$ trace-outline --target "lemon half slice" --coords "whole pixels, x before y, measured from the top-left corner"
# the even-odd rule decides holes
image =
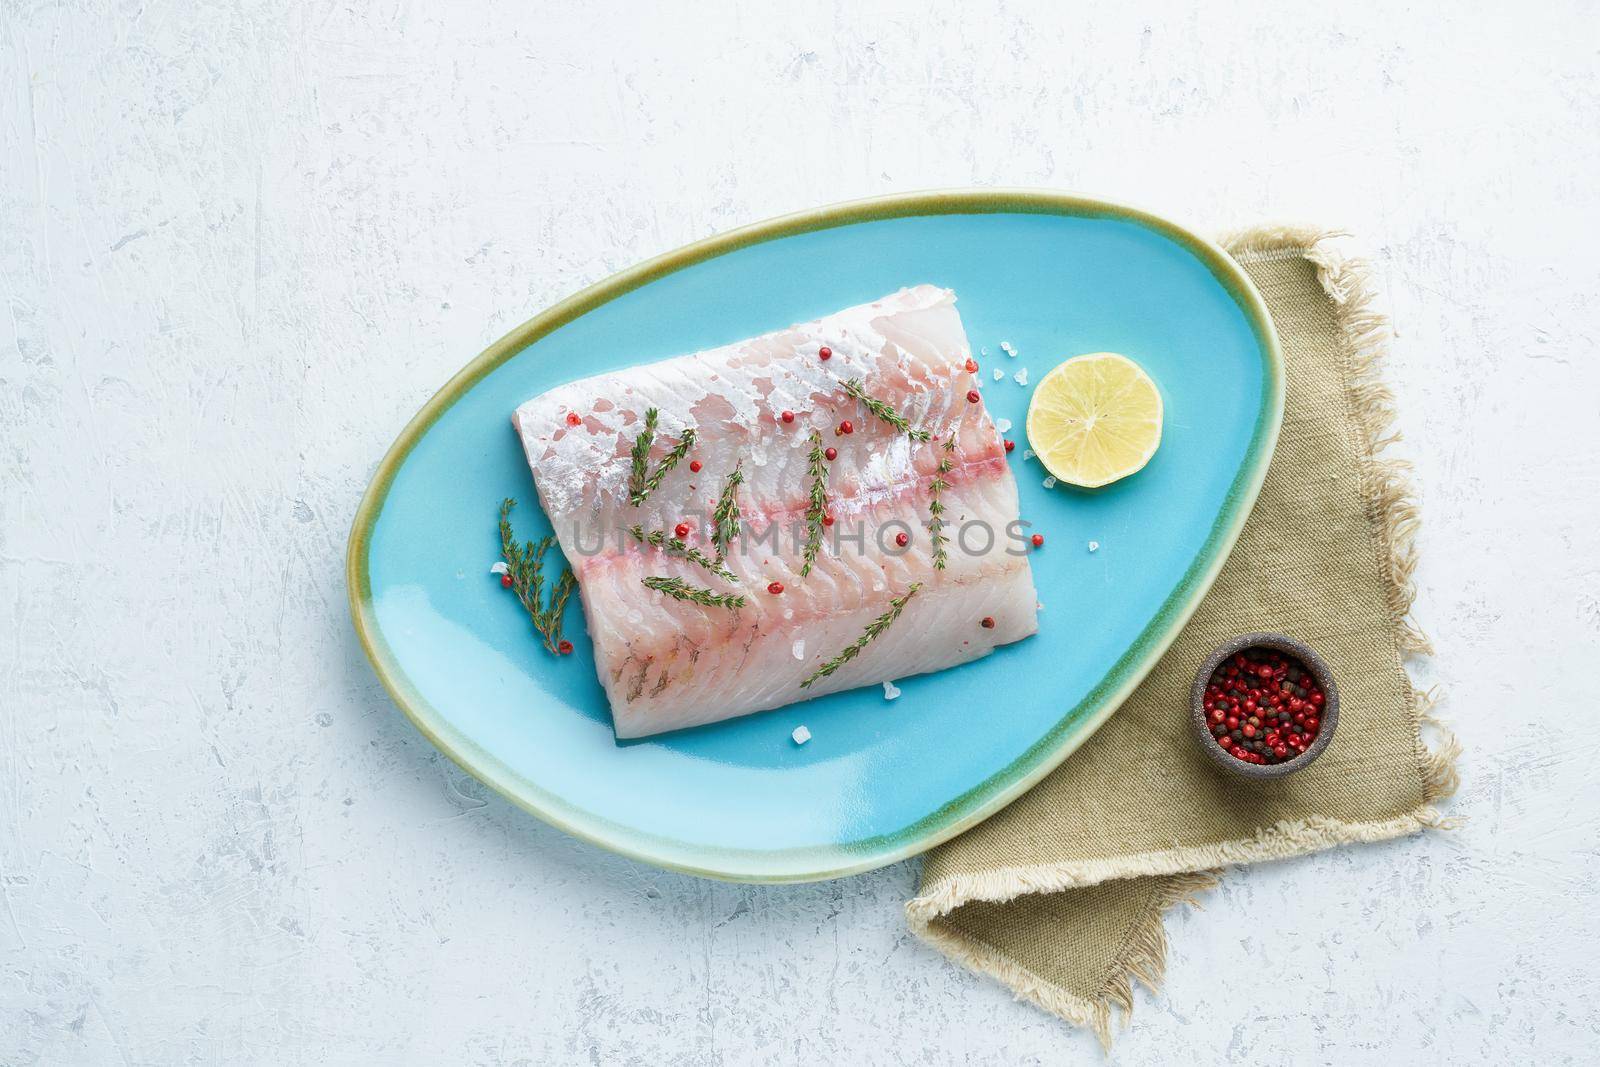
[[[1161,397],[1150,377],[1135,362],[1119,354],[1106,352],[1083,355],[1067,360],[1048,372],[1035,388],[1027,413],[1026,432],[1030,445],[1052,475],[1073,485],[1090,488],[1108,484],[1143,469],[1158,448],[1162,437],[1163,407]]]

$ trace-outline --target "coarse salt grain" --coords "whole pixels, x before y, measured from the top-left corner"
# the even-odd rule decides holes
[[[791,735],[795,744],[799,745],[803,745],[811,739],[812,735],[808,728],[804,725],[800,725],[793,730]]]
[[[1009,357],[1015,358],[1018,353],[1009,341],[1002,341],[1000,347]]]
[[[1023,368],[1014,375],[1014,379],[1019,386],[1026,386],[1028,382],[1028,372],[1027,368]]]
[[[503,575],[507,573],[509,569],[506,562],[502,561],[492,565],[490,569],[490,573],[496,575]]]
[[[1092,553],[1098,551],[1100,546],[1098,541],[1088,541],[1088,551]]]
[[[900,696],[902,691],[890,681],[883,682],[884,695],[886,700],[893,700]]]
[[[1057,479],[1053,476],[1047,476],[1043,481],[1043,487],[1048,488],[1046,489],[1053,488],[1057,483]]]
[[[1003,380],[1004,376],[1004,371],[996,367],[992,372],[992,376],[995,381]]]
[[[997,431],[1003,434],[1007,432],[1012,428],[1012,424],[1011,420],[1004,418],[996,420],[996,427]]]
[[[798,660],[803,660],[805,652],[805,640],[802,638],[797,638],[792,645],[792,652],[794,657]]]
[[[1033,459],[1036,454],[1032,449],[1024,449],[1024,460]]]

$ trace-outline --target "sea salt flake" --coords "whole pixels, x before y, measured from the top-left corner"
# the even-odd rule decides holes
[[[1091,540],[1087,543],[1088,551],[1092,553],[1098,551],[1100,546],[1098,541]]]
[[[992,376],[995,381],[1003,380],[1004,376],[1004,371],[996,367],[992,372]]]
[[[1016,373],[1013,377],[1016,382],[1019,386],[1026,386],[1028,383],[1028,372],[1027,368],[1023,368]]]
[[[1025,449],[1023,456],[1024,460],[1028,460],[1034,458],[1036,454],[1032,449]]]
[[[1048,489],[1054,487],[1057,483],[1057,479],[1053,476],[1047,476],[1043,481],[1043,486]]]
[[[506,562],[500,561],[492,565],[490,569],[490,573],[496,575],[503,575],[507,573],[509,569]]]
[[[900,696],[902,691],[890,681],[883,682],[884,695],[886,700],[893,700]]]
[[[997,431],[1003,434],[1007,432],[1012,428],[1012,424],[1011,420],[1004,418],[996,420],[996,425]]]
[[[1014,358],[1018,355],[1017,350],[1011,345],[1009,341],[1002,341],[1000,347],[1009,357]]]
[[[803,660],[805,652],[805,640],[802,638],[796,638],[792,645],[792,652],[794,657],[798,660]]]
[[[804,725],[800,725],[793,730],[791,735],[795,744],[799,745],[803,745],[811,739],[812,735],[808,728]]]
[[[989,351],[985,346],[980,349],[980,355],[987,356]]]

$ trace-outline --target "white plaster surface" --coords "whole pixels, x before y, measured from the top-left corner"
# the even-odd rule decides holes
[[[385,698],[350,635],[341,574],[346,527],[373,466],[410,414],[465,360],[533,311],[646,255],[773,213],[879,192],[973,183],[1053,186],[1120,196],[1212,230],[1263,219],[1341,223],[1367,239],[1401,335],[1391,370],[1427,508],[1419,614],[1441,650],[1429,670],[1466,745],[1460,831],[1238,871],[1172,929],[1171,975],[1163,994],[1142,996],[1117,1062],[1592,1063],[1600,1046],[1595,679],[1600,662],[1600,260],[1600,25],[1588,3],[1215,5],[1023,2],[767,3],[82,3],[0,0],[0,1063],[1101,1063],[1094,1043],[910,939],[899,910],[917,880],[914,862],[830,885],[751,889],[665,874],[575,842],[487,794],[419,737]]]

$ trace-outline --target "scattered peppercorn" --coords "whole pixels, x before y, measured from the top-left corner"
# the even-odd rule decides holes
[[[837,459],[837,449],[833,447],[829,447],[824,451],[825,458],[829,461],[833,461]]]
[[[1042,547],[1045,541],[1044,534],[1036,533],[1031,536],[1031,542],[1034,547]]]
[[[1207,723],[1219,747],[1243,762],[1268,765],[1290,761],[1304,753],[1315,739],[1321,723],[1317,711],[1327,700],[1315,676],[1291,655],[1270,648],[1251,648],[1235,654],[1216,668],[1206,687],[1203,700]]]
[[[680,522],[674,529],[675,536],[680,540],[686,538],[691,530],[688,524]]]
[[[512,576],[508,573],[505,573],[500,576],[502,588],[510,588],[514,585]]]
[[[980,622],[980,625],[984,628],[989,629],[993,629],[996,624],[995,619],[991,616],[984,616]]]
[[[690,472],[698,473],[702,470],[702,466],[701,462],[697,460],[692,460],[689,465]]]
[[[969,390],[966,395],[967,399],[969,403],[977,403],[980,401],[981,397],[980,393],[976,390]]]
[[[835,519],[831,513],[825,513],[822,520],[824,526],[827,527],[834,525]]]
[[[1008,439],[1004,441],[1004,448],[1007,453],[1013,452],[1015,447],[1015,442]]]
[[[568,640],[562,639],[558,645],[558,654],[563,655],[570,654],[573,650],[573,644]]]
[[[581,417],[575,412],[569,412],[566,416],[566,421],[569,426],[573,426],[575,427],[581,424]]]
[[[784,585],[779,581],[773,581],[767,586],[767,591],[772,595],[781,595],[784,591]]]
[[[896,544],[900,547],[906,547],[909,543],[910,538],[908,534],[904,532],[901,532],[896,535]]]
[[[831,358],[832,354],[831,348],[824,346],[819,349],[818,355],[821,360],[825,361]]]
[[[840,423],[836,433],[842,435],[848,435],[853,433],[853,423],[849,420],[845,420]]]
[[[965,368],[968,373],[976,373],[979,369],[979,365],[975,360],[968,358],[965,362]]]
[[[783,410],[780,415],[781,420],[786,424],[793,423],[795,417],[793,412],[788,410]]]

